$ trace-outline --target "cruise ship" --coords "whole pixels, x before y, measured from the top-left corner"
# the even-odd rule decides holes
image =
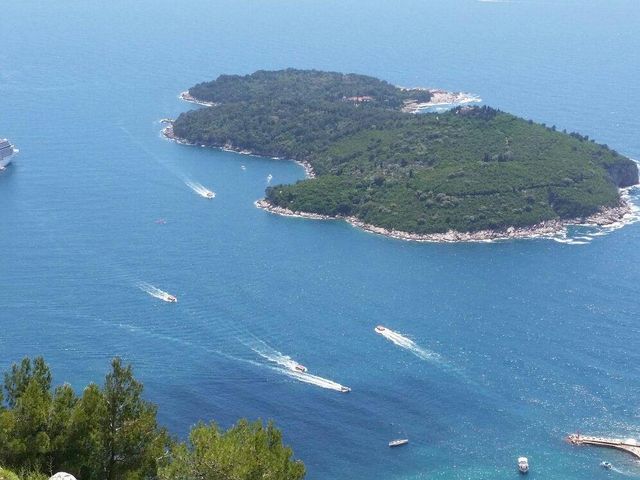
[[[0,139],[0,170],[2,170],[11,162],[11,158],[19,151],[6,139]]]

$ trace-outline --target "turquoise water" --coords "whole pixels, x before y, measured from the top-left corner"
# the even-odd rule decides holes
[[[159,404],[161,421],[182,436],[197,419],[215,419],[226,426],[243,416],[275,419],[313,479],[514,479],[516,456],[528,455],[534,479],[574,479],[640,476],[640,465],[621,453],[568,446],[562,438],[571,431],[640,437],[640,331],[638,317],[640,223],[572,245],[545,240],[482,244],[412,244],[371,235],[339,222],[318,222],[272,216],[253,207],[271,173],[276,184],[302,179],[304,171],[293,163],[173,144],[161,139],[159,119],[192,108],[176,98],[180,90],[217,75],[291,66],[373,74],[399,85],[433,86],[479,94],[487,104],[552,125],[585,133],[631,157],[640,158],[638,1],[524,1],[520,2],[436,1],[229,1],[41,2],[25,0],[4,3],[0,36],[0,132],[22,149],[13,167],[0,174],[0,366],[4,369],[24,355],[46,355],[58,382],[69,381],[77,388],[102,379],[114,354],[133,362],[149,398]],[[414,340],[414,349],[398,346],[372,331],[380,323]],[[178,304],[167,304],[138,288],[144,281],[179,297]],[[295,377],[282,365],[288,355],[322,378]],[[184,184],[191,179],[217,192],[215,200],[203,200]],[[412,442],[401,449],[389,450],[387,440],[407,436]],[[351,394],[339,394],[323,378],[353,388]],[[597,463],[609,459],[618,471],[604,472]]]

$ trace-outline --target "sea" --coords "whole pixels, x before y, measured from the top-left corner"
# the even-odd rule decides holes
[[[574,226],[566,237],[487,243],[412,243],[363,232],[343,222],[277,217],[253,206],[268,185],[303,180],[305,171],[293,162],[175,144],[162,138],[160,120],[197,107],[179,100],[180,91],[223,74],[246,74],[260,69],[309,68],[374,75],[397,85],[434,87],[477,94],[484,103],[534,121],[585,134],[632,158],[640,159],[640,45],[638,0],[399,0],[182,0],[2,1],[0,39],[0,136],[9,138],[21,151],[0,179],[0,371],[26,356],[43,355],[53,370],[55,384],[68,382],[79,392],[90,382],[102,383],[114,355],[131,363],[148,399],[159,406],[159,421],[183,440],[194,423],[215,421],[225,429],[242,417],[275,421],[297,457],[306,463],[308,480],[515,479],[517,456],[528,456],[531,479],[568,480],[640,476],[640,463],[622,452],[567,444],[564,437],[571,432],[640,439],[640,222],[609,230]],[[409,438],[409,445],[391,450],[386,444],[396,438]],[[213,200],[202,197],[200,186],[217,194]],[[630,198],[640,206],[640,192],[631,189]],[[614,464],[609,472],[598,466],[603,459]],[[178,298],[178,303],[165,302],[165,292]],[[307,366],[307,373],[293,371],[295,364]],[[378,324],[388,329],[383,336],[373,330]]]

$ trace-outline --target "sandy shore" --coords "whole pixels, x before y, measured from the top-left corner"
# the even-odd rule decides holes
[[[512,227],[502,230],[484,230],[472,232],[462,232],[451,230],[445,233],[419,234],[395,230],[391,230],[366,223],[355,217],[328,216],[313,213],[293,211],[270,204],[265,198],[255,202],[256,206],[271,213],[285,216],[318,220],[345,220],[350,224],[367,232],[407,241],[442,243],[465,242],[488,242],[521,239],[552,238],[560,236],[565,236],[567,227],[571,225],[579,225],[597,227],[619,227],[638,219],[637,213],[627,196],[623,194],[619,206],[603,209],[588,217],[565,220],[554,220],[546,221],[527,227]]]

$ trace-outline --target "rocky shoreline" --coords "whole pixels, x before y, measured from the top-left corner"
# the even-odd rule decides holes
[[[571,219],[545,221],[526,227],[511,227],[499,230],[483,230],[472,232],[463,232],[452,230],[444,233],[422,234],[396,230],[392,230],[366,223],[354,216],[331,216],[307,212],[294,211],[271,204],[265,199],[258,200],[253,204],[267,212],[284,216],[317,220],[344,220],[351,225],[367,232],[400,240],[427,243],[489,242],[519,239],[554,238],[566,235],[567,227],[572,225],[611,228],[622,226],[638,219],[637,210],[630,201],[626,189],[621,189],[620,203],[614,207],[604,207],[590,216]],[[429,91],[434,95],[429,103],[406,103],[403,111],[414,113],[424,108],[441,105],[468,103],[481,101],[478,97],[467,93],[430,89]],[[162,130],[163,137],[183,145],[197,145],[175,135],[173,128],[173,119],[162,119],[161,123],[167,124]],[[265,156],[274,159],[282,159],[237,147],[229,143],[224,145],[210,147],[246,155]],[[180,94],[180,98],[185,101],[205,106],[216,106],[214,102],[205,102],[195,99],[187,91]],[[291,160],[303,167],[307,178],[312,178],[316,176],[311,164],[305,161]]]
[[[439,89],[424,89],[431,94],[431,98],[429,102],[405,101],[402,111],[406,113],[417,113],[423,110],[435,107],[446,106],[465,105],[465,104],[481,102],[481,98],[472,94],[464,92],[451,92]]]
[[[190,91],[184,91],[179,94],[179,98],[187,102],[196,104],[209,107],[218,105],[214,102],[210,102],[199,100],[192,96],[189,92]]]
[[[190,142],[185,139],[175,135],[173,128],[173,120],[169,119],[163,119],[159,121],[167,125],[161,131],[164,138],[173,141],[182,145],[197,146],[197,144]],[[229,143],[221,146],[210,146],[210,148],[216,148],[225,151],[248,155],[266,157],[276,160],[282,160],[282,157],[275,157],[261,154],[237,147]],[[312,166],[309,162],[298,160],[290,160],[301,166],[304,170],[306,178],[315,178],[316,174]],[[200,145],[202,148],[207,147],[207,145]]]
[[[355,217],[331,216],[305,212],[297,212],[271,204],[265,198],[255,202],[255,206],[271,213],[291,217],[319,220],[344,220],[353,226],[368,232],[400,240],[428,243],[489,242],[522,239],[551,238],[566,235],[567,226],[574,225],[601,227],[610,227],[621,226],[637,218],[633,206],[625,195],[623,195],[618,206],[603,208],[591,216],[564,220],[550,220],[526,227],[511,227],[501,230],[484,230],[472,232],[462,232],[451,230],[444,233],[420,234],[396,230],[391,230],[366,223]]]

